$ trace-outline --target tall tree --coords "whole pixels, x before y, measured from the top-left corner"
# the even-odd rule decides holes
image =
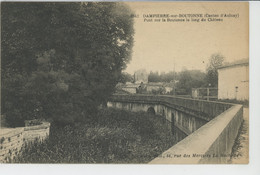
[[[126,72],[122,72],[121,76],[119,80],[120,83],[124,83],[125,84],[127,82],[133,82],[134,80],[134,79],[133,75],[130,74]]]
[[[209,60],[209,63],[207,67],[207,74],[206,78],[207,80],[208,86],[215,87],[219,86],[218,85],[218,74],[217,69],[222,65],[223,65],[224,60],[224,56],[218,53],[214,54],[212,54]]]
[[[22,122],[25,119],[29,118],[42,117],[53,118],[54,120],[71,122],[86,118],[96,111],[98,105],[104,102],[113,91],[116,84],[119,80],[121,76],[121,72],[130,60],[133,41],[133,20],[131,17],[131,11],[127,6],[122,3],[111,2],[61,3],[43,2],[45,3],[24,2],[20,3],[14,2],[3,2],[1,5],[1,12],[2,40],[1,44],[2,56],[2,69],[1,73],[2,79],[2,112],[6,115],[9,120]]]
[[[152,70],[148,76],[148,82],[161,82],[160,76],[158,72],[152,72]]]
[[[190,95],[191,93],[192,88],[196,88],[203,87],[205,84],[205,73],[202,72],[198,70],[183,70],[185,71],[181,71],[178,76],[179,78],[179,82],[177,84],[177,93],[179,90],[180,94],[181,95]]]

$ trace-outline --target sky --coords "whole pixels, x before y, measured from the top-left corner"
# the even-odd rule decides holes
[[[248,21],[248,4],[243,2],[129,2],[127,3],[138,17],[134,18],[134,27],[135,31],[132,58],[125,71],[132,74],[139,69],[146,69],[147,72],[156,71],[160,72],[179,71],[186,69],[190,70],[193,69],[205,71],[210,56],[215,53],[219,53],[224,56],[226,62],[230,62],[250,57],[249,56]],[[143,20],[147,19],[143,16],[149,14],[166,14],[179,16],[179,14],[202,14],[204,19],[204,14],[214,14],[219,16],[223,21],[213,21],[209,22],[207,17],[205,22],[198,21],[182,22],[148,22]],[[238,15],[235,17],[227,17],[221,18],[220,14],[233,15]],[[169,17],[172,19],[176,19],[176,17]],[[186,18],[177,18],[181,20]]]

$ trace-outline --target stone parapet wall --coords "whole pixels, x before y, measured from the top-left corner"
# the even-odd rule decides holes
[[[162,104],[170,106],[172,106],[176,109],[183,110],[190,113],[192,116],[192,114],[207,118],[210,120],[214,118],[216,116],[220,114],[231,107],[234,104],[219,102],[214,102],[210,101],[193,99],[180,97],[163,95],[114,95],[108,100],[110,101],[123,102],[129,102],[146,103],[144,104],[151,103]]]
[[[35,139],[36,138],[40,140],[41,141],[45,139],[49,136],[50,125],[51,124],[47,122],[43,122],[41,125],[33,126],[24,127],[24,137],[26,142],[34,141]]]
[[[210,121],[181,141],[163,153],[158,157],[151,161],[150,164],[192,164],[205,163],[209,164],[224,163],[229,163],[230,157],[234,143],[238,133],[239,128],[243,120],[243,109],[242,105],[235,105]]]
[[[110,107],[127,110],[134,111],[148,111],[149,108],[153,108],[155,114],[158,114],[165,118],[169,121],[174,123],[174,126],[178,127],[181,131],[188,135],[192,133],[205,124],[213,119],[217,116],[233,106],[235,104],[226,103],[201,100],[180,97],[163,95],[123,95],[114,95],[108,100],[107,106]]]
[[[187,135],[191,134],[193,132],[206,123],[211,120],[198,115],[193,115],[186,110],[182,110],[178,109],[178,110],[174,107],[168,105],[162,104],[157,105],[155,102],[155,104],[151,104],[132,102],[108,102],[106,107],[111,107],[113,108],[126,110],[135,112],[142,111],[146,112],[150,109],[152,108],[156,114],[161,116],[167,120],[173,123],[175,127],[178,127],[181,131]]]
[[[5,162],[9,160],[7,159],[12,159],[13,157],[14,156],[18,154],[22,147],[24,139],[24,128],[16,128],[12,129],[1,129],[0,132],[0,162]]]
[[[171,96],[160,95],[156,96],[152,95],[113,95],[110,99],[108,103],[109,106],[125,109],[129,109],[133,110],[135,105],[144,110],[148,110],[149,106],[153,106],[156,112],[172,122],[188,135],[186,138],[175,145],[150,162],[152,164],[187,164],[210,163],[214,164],[217,163],[229,163],[230,158],[233,146],[243,119],[243,106],[234,104],[193,99]],[[174,121],[170,120],[169,117],[174,116]],[[159,109],[164,109],[162,113]],[[168,115],[169,112],[172,115]],[[157,106],[164,106],[160,107]]]
[[[43,122],[39,125],[35,126],[31,126],[14,128],[8,128],[0,129],[0,163],[3,163],[8,161],[8,160],[13,158],[14,156],[18,154],[22,147],[24,143],[26,143],[34,141],[35,139],[39,139],[41,141],[45,139],[49,136],[50,125],[51,124],[47,122]]]

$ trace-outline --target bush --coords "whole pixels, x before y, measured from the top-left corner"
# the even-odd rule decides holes
[[[164,119],[162,117],[148,114],[143,112],[132,113],[130,112],[112,109],[101,109],[96,115],[96,120],[88,124],[76,124],[72,126],[61,127],[57,125],[52,125],[49,138],[42,143],[37,143],[26,145],[23,149],[20,155],[15,158],[12,162],[21,163],[147,163],[177,142],[174,138],[170,130],[166,127]]]

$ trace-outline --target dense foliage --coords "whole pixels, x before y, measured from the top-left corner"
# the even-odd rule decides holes
[[[121,72],[126,66],[130,59],[133,40],[133,20],[130,16],[131,12],[128,7],[121,3],[92,2],[76,3],[58,3],[46,2],[42,3],[22,2],[20,3],[6,2],[1,3],[1,32],[2,36],[1,49],[2,53],[1,57],[2,67],[1,73],[2,79],[2,114],[6,115],[6,119],[10,126],[17,126],[22,125],[25,119],[44,118],[50,118],[56,121],[67,123],[84,120],[88,116],[87,114],[95,113],[98,106],[106,100],[108,96],[112,93],[116,84],[121,79]]]
[[[20,163],[147,163],[177,142],[185,136],[174,137],[177,131],[173,134],[167,122],[163,117],[141,112],[135,113],[111,109],[102,109],[95,116],[96,120],[95,122],[86,124],[68,125],[65,127],[59,127],[52,124],[49,138],[42,143],[38,142],[32,145],[28,145],[22,149],[22,154],[15,158],[13,162]]]
[[[192,88],[196,88],[205,87],[206,82],[205,80],[206,74],[198,70],[189,70],[191,71],[186,70],[179,73],[179,80],[177,84],[177,89],[181,90],[183,90],[178,93],[181,93],[176,95],[191,94]]]
[[[134,77],[130,74],[126,72],[122,72],[121,76],[119,80],[119,82],[125,84],[127,82],[133,82],[134,81]]]
[[[184,70],[182,71],[177,73],[177,72],[162,73],[160,74],[157,72],[150,72],[148,79],[149,82],[171,82],[176,89],[176,94],[179,95],[184,95],[191,94],[191,89],[194,88],[205,87],[207,83],[206,80],[206,73],[203,72],[198,70]]]
[[[153,72],[151,71],[148,76],[148,82],[170,82],[174,80],[177,80],[178,78],[178,73],[171,71],[167,73],[162,72],[160,75],[158,72]]]
[[[208,87],[218,87],[218,70],[217,72],[218,67],[222,66],[224,61],[224,56],[218,53],[215,53],[210,56],[208,65],[205,73],[201,71],[197,70],[183,70],[180,72],[175,72],[171,71],[167,73],[162,72],[160,75],[158,72],[151,72],[148,76],[148,82],[174,82],[176,86],[175,85],[177,95],[186,95],[191,94],[191,89],[193,88]]]

